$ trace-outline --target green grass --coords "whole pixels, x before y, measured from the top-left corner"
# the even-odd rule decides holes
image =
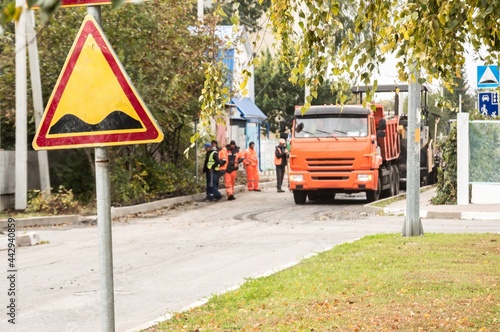
[[[172,319],[151,328],[146,331],[407,331],[500,331],[500,235],[491,234],[471,235],[458,234],[452,235],[430,234],[420,237],[402,237],[398,234],[370,236],[353,243],[339,245],[331,250],[306,260],[294,267],[264,278],[250,280],[237,290],[226,294],[212,297],[207,304],[184,313],[176,313]]]
[[[397,201],[405,200],[407,196],[403,195],[398,195],[398,196],[377,201],[369,205],[371,206],[383,209],[385,207]],[[431,186],[427,186],[423,188],[419,189],[421,193],[432,189],[435,188],[435,184]]]
[[[387,206],[397,201],[400,201],[405,199],[405,196],[403,195],[395,197],[394,197],[377,201],[370,204],[370,206],[375,207],[382,209]]]

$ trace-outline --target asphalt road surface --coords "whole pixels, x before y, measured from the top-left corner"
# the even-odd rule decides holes
[[[277,270],[315,252],[319,252],[338,244],[375,233],[401,233],[404,217],[390,217],[377,215],[371,208],[364,207],[364,200],[355,199],[296,206],[290,193],[276,193],[274,189],[263,189],[263,192],[239,193],[235,201],[222,201],[215,203],[190,203],[171,209],[160,210],[133,218],[123,218],[113,222],[113,241],[116,331],[134,330],[148,322],[239,284],[250,278]],[[16,327],[6,323],[7,281],[3,276],[0,282],[0,301],[3,312],[0,319],[0,331],[100,331],[97,226],[70,226],[57,228],[37,228],[40,239],[49,243],[19,249],[17,253],[18,280]],[[424,232],[500,232],[500,223],[496,221],[424,220]],[[7,271],[7,253],[3,250],[0,265]]]

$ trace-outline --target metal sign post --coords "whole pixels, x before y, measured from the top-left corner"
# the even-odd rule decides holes
[[[101,331],[111,332],[115,331],[114,298],[113,264],[112,243],[111,210],[110,191],[109,168],[109,156],[107,147],[95,147],[95,154],[96,190],[97,212],[98,236],[99,270],[100,280],[100,301]],[[93,16],[99,25],[101,25],[101,6],[87,6],[87,13]]]
[[[111,332],[115,330],[114,297],[110,180],[108,146],[153,143],[160,143],[163,139],[162,131],[133,86],[129,78],[101,28],[101,7],[94,4],[96,0],[66,0],[75,5],[87,5],[87,13],[61,72],[33,141],[34,150],[91,147],[95,147],[95,165],[99,263],[101,332]],[[101,94],[102,87],[106,88],[107,94]]]

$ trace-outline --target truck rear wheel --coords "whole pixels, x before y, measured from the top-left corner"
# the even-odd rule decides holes
[[[395,190],[394,195],[398,195],[400,191],[400,182],[399,173],[399,169],[396,164],[392,166],[393,169],[395,181]]]
[[[391,197],[395,195],[396,185],[395,180],[395,176],[393,167],[389,165],[389,188],[384,191],[384,197]]]
[[[294,190],[293,193],[294,198],[294,202],[299,205],[301,205],[305,204],[307,196],[307,193],[304,191],[300,191]]]
[[[377,201],[380,199],[381,187],[381,180],[379,176],[378,178],[378,182],[376,190],[370,190],[366,192],[366,197],[368,202],[372,202]]]

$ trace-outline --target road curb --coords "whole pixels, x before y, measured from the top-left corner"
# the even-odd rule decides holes
[[[37,217],[19,218],[15,218],[16,228],[28,227],[43,226],[52,226],[56,225],[69,224],[84,223],[89,220],[87,217],[78,215],[62,215],[60,216],[47,216]],[[0,230],[6,230],[8,221],[7,219],[2,219],[0,222]]]
[[[201,201],[205,199],[205,193],[201,193],[192,195],[175,197],[146,203],[136,205],[121,207],[111,207],[111,214],[112,218],[122,217],[130,215],[152,211],[178,204],[181,204],[193,201]],[[16,228],[48,226],[54,226],[70,224],[93,224],[97,222],[97,216],[65,215],[58,216],[49,216],[22,218],[15,218]],[[276,182],[273,181],[269,182],[258,183],[263,188],[268,188],[276,185]],[[0,230],[6,230],[8,221],[7,219],[0,219]],[[235,187],[235,192],[242,192],[246,191],[246,185],[239,185]],[[221,194],[226,195],[226,190],[224,189],[220,189]]]
[[[23,247],[35,245],[39,243],[39,238],[37,233],[33,231],[29,231],[31,232],[16,232],[16,247]],[[9,240],[8,242],[8,237],[4,235],[0,236],[0,251],[3,250],[7,250],[8,248]]]

